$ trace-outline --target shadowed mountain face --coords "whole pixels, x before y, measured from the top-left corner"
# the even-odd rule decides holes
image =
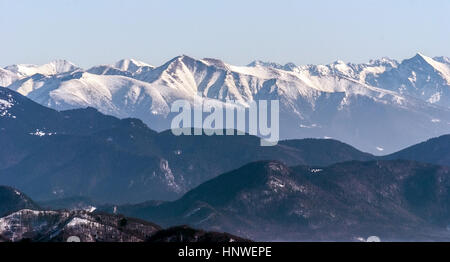
[[[40,209],[39,206],[28,197],[24,194],[13,188],[4,186],[0,186],[0,218],[11,213],[18,211],[22,209]]]
[[[89,197],[100,202],[139,202],[151,199],[175,199],[194,187],[222,173],[232,170],[252,161],[265,160],[278,160],[290,165],[306,164],[325,165],[348,160],[370,160],[374,157],[335,140],[320,140],[314,139],[282,141],[275,147],[260,147],[260,138],[248,135],[240,136],[175,136],[169,131],[157,133],[148,128],[142,121],[135,119],[119,119],[104,115],[91,108],[59,112],[43,107],[11,90],[0,88],[0,99],[9,101],[3,112],[4,116],[0,118],[0,183],[17,187],[36,199],[43,200],[76,196]]]
[[[177,201],[165,203],[150,203],[117,207],[117,212],[154,221],[166,226],[178,224],[187,224],[211,230],[224,231],[257,240],[355,240],[373,235],[377,235],[385,240],[450,240],[450,233],[445,229],[450,223],[450,168],[408,161],[394,161],[348,162],[321,168],[302,166],[290,168],[279,162],[265,161],[252,163],[211,180],[190,191]]]
[[[417,144],[395,153],[381,158],[385,159],[405,159],[412,160],[440,165],[450,166],[450,135],[446,135],[430,139],[424,142]]]

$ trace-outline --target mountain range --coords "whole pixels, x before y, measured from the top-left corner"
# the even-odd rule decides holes
[[[331,137],[355,146],[361,150],[375,154],[388,154],[424,140],[450,132],[450,65],[446,57],[431,58],[419,53],[413,57],[400,62],[389,58],[383,58],[360,64],[346,63],[339,61],[326,65],[310,65],[300,66],[290,63],[285,65],[256,61],[246,66],[234,66],[212,58],[197,59],[184,55],[174,58],[159,67],[131,59],[125,59],[111,65],[101,65],[84,70],[67,61],[58,60],[42,66],[30,65],[12,65],[0,70],[0,84],[48,107],[59,110],[93,107],[103,113],[122,118],[139,118],[151,128],[159,132],[168,129],[173,115],[170,111],[171,104],[180,98],[193,103],[197,101],[211,101],[228,107],[231,99],[244,108],[251,101],[276,99],[280,101],[280,134],[282,139],[313,138]]]
[[[190,240],[220,241],[271,240],[325,240],[360,241],[374,234],[385,240],[449,240],[450,211],[450,136],[444,120],[449,116],[445,58],[432,59],[419,54],[400,63],[389,59],[376,60],[364,65],[346,64],[338,62],[325,66],[298,66],[291,64],[282,65],[257,61],[245,67],[235,67],[213,59],[196,60],[186,56],[177,57],[159,68],[134,60],[122,60],[111,66],[104,65],[84,70],[66,61],[56,61],[44,66],[21,65],[9,66],[1,71],[2,83],[9,83],[7,88],[0,87],[0,184],[8,185],[0,188],[0,239],[7,241],[63,241],[70,235],[81,235],[84,241],[143,241],[160,242]],[[368,142],[377,141],[377,136],[405,142],[422,130],[429,130],[422,142],[382,156],[366,153],[337,140],[312,138],[283,140],[271,147],[261,147],[259,138],[248,134],[229,136],[174,136],[170,130],[163,130],[171,114],[161,114],[161,106],[148,117],[149,109],[158,103],[167,106],[180,97],[194,100],[198,90],[204,90],[202,97],[224,103],[233,98],[244,104],[253,99],[281,99],[281,129],[291,130],[296,118],[305,113],[305,100],[316,106],[309,116],[320,117],[328,115],[327,123],[337,123],[329,116],[332,111],[335,117],[345,111],[350,118],[342,123],[344,127],[300,124],[300,129],[311,130],[307,137],[317,137],[318,129],[340,131],[352,136],[351,142],[365,148],[348,128],[370,135]],[[132,102],[126,100],[137,85],[142,87]],[[117,96],[117,100],[105,100],[104,91]],[[398,126],[405,134],[400,140],[393,129]],[[390,152],[381,143],[376,152]],[[396,122],[389,126],[378,117]],[[178,226],[184,224],[207,231]],[[421,121],[423,116],[432,117],[431,121]],[[268,73],[274,80],[269,86]],[[332,98],[342,94],[344,100]],[[228,232],[235,235],[208,232]],[[414,79],[407,75],[414,71]],[[311,85],[313,77],[318,84]],[[444,127],[435,133],[437,126]]]

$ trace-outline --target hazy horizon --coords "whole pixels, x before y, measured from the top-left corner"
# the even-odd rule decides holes
[[[179,55],[185,54],[196,58],[213,57],[235,65],[245,65],[255,60],[270,61],[282,64],[290,62],[300,65],[309,64],[327,64],[337,60],[356,63],[363,63],[375,58],[388,57],[399,60],[411,57],[418,51],[428,56],[450,56],[450,17],[446,14],[450,7],[450,2],[444,0],[426,1],[410,0],[392,1],[382,0],[361,2],[352,0],[340,1],[323,0],[319,1],[244,1],[231,0],[226,2],[208,1],[104,1],[67,0],[63,1],[22,1],[0,0],[0,9],[5,10],[0,18],[0,34],[8,41],[1,42],[0,67],[22,63],[43,64],[56,59],[66,59],[84,68],[100,64],[109,64],[124,58],[134,58],[157,66]]]
[[[158,67],[177,57],[185,55],[193,58],[198,60],[212,58],[221,60],[228,64],[239,66],[246,66],[255,61],[268,62],[276,63],[282,65],[289,63],[293,63],[298,66],[308,65],[312,64],[298,64],[293,62],[279,63],[278,61],[266,60],[255,59],[243,64],[233,64],[221,59],[220,57],[197,57],[186,54],[181,54],[170,58],[160,64],[157,64],[134,57],[124,57],[120,59],[113,61],[103,63],[95,64],[84,66],[82,66],[70,60],[62,58],[55,58],[42,63],[37,64],[33,63],[17,63],[0,66],[4,68],[11,65],[18,64],[42,65],[50,63],[54,61],[61,60],[65,60],[72,63],[77,66],[83,69],[88,69],[95,66],[104,65],[111,65],[122,60],[128,59],[146,63],[153,66]],[[372,60],[380,59],[385,58],[393,59],[400,62],[406,59],[409,59],[420,53],[425,56],[433,58],[437,57],[441,57],[441,55],[434,56],[430,56],[422,52],[415,52],[409,56],[401,58],[394,58],[385,56],[379,57],[373,57],[366,61],[357,62],[351,61],[347,61],[340,59],[335,60],[324,63],[318,64],[316,65],[326,65],[331,64],[340,60],[346,63],[350,63],[361,64],[368,63]]]

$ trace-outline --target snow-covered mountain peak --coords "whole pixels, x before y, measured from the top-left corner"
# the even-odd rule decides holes
[[[429,72],[431,75],[432,71],[437,73],[446,81],[449,86],[450,84],[450,65],[443,63],[437,61],[430,57],[424,55],[418,52],[413,58],[407,59],[400,64],[405,67],[409,70],[415,70],[414,73],[416,74],[418,70],[424,70],[426,71],[433,70]]]
[[[142,67],[148,67],[153,68],[155,67],[149,64],[138,60],[132,59],[122,59],[115,63],[114,63],[113,67],[114,67],[123,71],[127,71],[133,73],[134,73],[140,69]]]
[[[5,67],[5,69],[18,75],[22,77],[31,76],[35,74],[49,75],[53,75],[63,73],[75,71],[80,69],[79,67],[72,63],[66,60],[61,59],[55,60],[43,65],[25,64],[20,64],[12,65]]]
[[[348,64],[343,61],[344,60],[337,60],[330,64],[329,66],[336,71],[342,73],[346,75],[349,74],[351,74],[351,71],[353,71],[351,67],[351,64],[348,63]]]
[[[208,65],[210,66],[214,66],[218,68],[226,69],[228,68],[226,63],[225,63],[221,60],[213,58],[204,58],[200,61],[202,61]]]
[[[75,71],[79,69],[81,69],[73,63],[69,61],[62,59],[56,59],[58,60],[54,60],[43,66],[47,67],[52,70],[54,74],[64,73],[69,72]]]
[[[371,59],[368,64],[368,65],[377,66],[385,66],[393,68],[393,67],[397,67],[399,63],[397,60],[389,58],[390,57],[383,57],[379,59]]]
[[[193,57],[184,54],[180,56],[178,56],[174,59],[176,62],[183,63],[188,66],[191,66],[198,62],[202,62],[202,60],[199,60]],[[209,59],[210,63],[211,62],[215,61],[215,63],[220,64],[220,60],[216,59]]]
[[[259,60],[255,60],[247,65],[247,66],[252,67],[261,66],[266,67],[281,68],[284,66],[278,63],[272,62],[268,62]]]
[[[205,60],[198,60],[194,58],[187,55],[181,55],[173,58],[161,66],[156,68],[158,72],[159,71],[163,71],[166,70],[169,72],[174,72],[181,69],[181,70],[185,70],[187,68],[193,68],[200,63],[201,64],[208,67],[209,63]]]
[[[417,52],[414,57],[425,59],[428,58],[427,56],[420,52]]]
[[[426,56],[423,54],[419,52],[412,57],[408,59],[403,60],[402,63],[403,64],[408,63],[406,64],[411,64],[413,63],[417,65],[418,64],[430,64],[431,59],[432,60],[435,61],[430,57]]]
[[[253,61],[246,66],[252,67],[259,66],[265,66],[273,63],[269,62],[266,62],[259,60],[255,60]],[[275,65],[280,65],[276,63],[275,63]]]
[[[399,93],[399,94],[411,96],[433,104],[450,108],[450,65],[436,60],[421,53],[417,53],[415,56],[404,60],[396,66],[374,77],[368,78],[366,82],[367,84],[384,89],[392,90]]]

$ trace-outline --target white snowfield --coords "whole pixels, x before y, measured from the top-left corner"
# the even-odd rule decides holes
[[[140,118],[153,129],[159,131],[170,128],[170,105],[179,98],[193,103],[207,99],[228,107],[231,99],[244,107],[252,100],[280,99],[280,130],[282,138],[323,137],[334,137],[371,152],[378,153],[377,147],[382,147],[386,153],[430,136],[450,132],[450,64],[447,57],[431,58],[419,53],[413,57],[400,62],[387,58],[378,59],[362,64],[346,63],[339,61],[326,65],[309,65],[297,66],[291,63],[284,65],[256,61],[246,66],[233,66],[217,59],[196,59],[183,55],[175,58],[158,67],[134,59],[123,59],[111,65],[103,65],[84,70],[65,60],[58,60],[42,66],[30,65],[12,65],[0,70],[0,83],[41,104],[59,110],[93,107],[104,113],[122,118],[129,117]],[[391,136],[401,135],[401,128],[418,128],[411,139],[392,143],[379,138],[372,142],[364,142],[370,135],[366,128],[377,132],[376,119],[380,119],[385,129],[394,128]]]

